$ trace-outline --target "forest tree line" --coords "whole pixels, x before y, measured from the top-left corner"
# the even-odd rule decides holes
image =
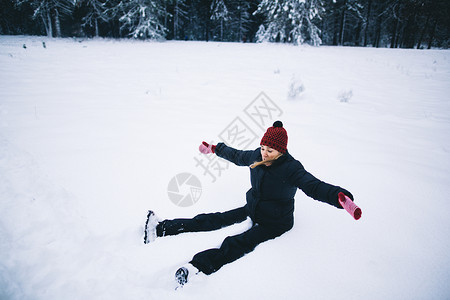
[[[243,42],[276,42],[296,44],[366,46],[400,48],[448,48],[450,37],[450,0],[444,0],[252,0],[246,1],[234,0],[40,0],[0,0],[0,35],[45,35],[49,37],[100,37],[169,40],[189,40]]]

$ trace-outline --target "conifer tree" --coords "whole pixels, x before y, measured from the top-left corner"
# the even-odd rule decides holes
[[[160,1],[142,0],[122,0],[113,8],[114,14],[119,16],[119,20],[121,24],[120,29],[122,33],[125,33],[129,36],[140,39],[164,39],[167,30],[163,23],[167,12],[163,8]]]
[[[266,24],[261,26],[257,33],[257,41],[286,42],[296,44],[302,44],[306,42],[315,45],[321,45],[320,31],[313,21],[316,18],[320,18],[323,8],[321,0],[284,0],[278,1],[264,0],[259,4],[257,12],[266,15]]]

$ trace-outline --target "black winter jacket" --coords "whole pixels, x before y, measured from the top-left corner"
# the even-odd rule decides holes
[[[325,202],[338,208],[342,208],[338,201],[338,193],[343,192],[351,198],[354,198],[347,190],[321,181],[305,170],[302,164],[287,152],[269,166],[261,165],[253,169],[250,168],[251,184],[251,188],[246,194],[246,209],[248,214],[254,222],[261,224],[280,226],[287,230],[293,227],[294,197],[298,188],[302,190],[306,195],[320,201]],[[238,150],[227,146],[223,143],[219,143],[216,148],[215,153],[219,156],[239,166],[249,166],[255,162],[262,160],[260,148],[253,150],[246,151]]]

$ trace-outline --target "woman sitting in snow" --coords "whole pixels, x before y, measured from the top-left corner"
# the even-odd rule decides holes
[[[239,166],[250,166],[251,182],[251,188],[246,194],[246,206],[222,213],[201,214],[191,219],[180,219],[159,221],[153,212],[149,211],[145,228],[144,242],[149,243],[156,238],[186,232],[212,231],[241,222],[250,217],[254,225],[250,229],[238,235],[227,237],[218,249],[210,249],[196,254],[190,262],[176,271],[176,280],[182,286],[188,281],[190,276],[202,272],[208,275],[214,273],[224,265],[238,259],[253,250],[258,244],[277,237],[288,231],[293,227],[294,219],[294,197],[298,188],[310,197],[342,209],[338,199],[338,193],[342,192],[353,200],[352,194],[343,188],[325,183],[316,178],[305,170],[301,163],[293,158],[287,151],[288,135],[281,122],[277,121],[266,131],[260,143],[261,147],[255,150],[245,151],[237,150],[227,146],[223,142],[216,145],[209,145],[204,141],[200,147],[200,151],[206,154],[213,153]]]

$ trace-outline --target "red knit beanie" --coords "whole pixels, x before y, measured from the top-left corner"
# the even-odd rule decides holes
[[[283,125],[281,121],[276,121],[273,125],[273,127],[269,127],[264,135],[261,140],[260,145],[262,145],[267,146],[276,150],[282,153],[285,153],[287,149],[288,136],[286,131],[283,127]]]

